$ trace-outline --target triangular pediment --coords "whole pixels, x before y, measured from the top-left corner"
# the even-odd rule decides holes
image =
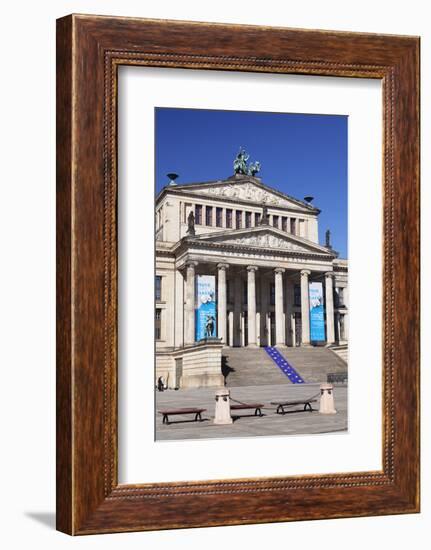
[[[256,178],[243,176],[221,181],[198,184],[179,185],[175,187],[175,192],[182,192],[195,195],[229,199],[238,202],[246,202],[261,205],[265,204],[269,207],[279,207],[293,209],[297,211],[300,210],[307,213],[319,211],[318,210],[302,201],[296,199],[263,184]]]
[[[249,247],[255,247],[261,249],[274,249],[299,253],[315,253],[320,255],[324,254],[334,258],[335,253],[322,246],[297,236],[286,233],[270,226],[262,226],[252,228],[236,230],[232,230],[200,235],[192,238],[197,240],[212,243]]]

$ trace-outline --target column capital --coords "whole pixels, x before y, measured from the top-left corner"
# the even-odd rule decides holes
[[[329,272],[325,272],[325,277],[328,278],[334,278],[335,275],[333,271],[327,271]]]
[[[191,268],[195,269],[195,268],[198,264],[198,262],[194,261],[189,261],[185,262],[185,268],[187,269]]]
[[[286,272],[285,268],[278,267],[274,269],[274,272],[277,274],[282,274]]]
[[[258,267],[253,265],[249,265],[251,266],[247,266],[247,268],[246,268],[248,272],[256,272],[258,269]]]
[[[309,270],[301,270],[301,276],[303,276],[307,275],[307,276],[311,275],[311,271]]]
[[[217,266],[218,269],[221,270],[227,270],[229,268],[229,264],[227,263],[218,263]]]

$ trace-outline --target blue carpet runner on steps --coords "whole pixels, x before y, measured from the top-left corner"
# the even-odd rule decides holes
[[[296,371],[276,348],[268,346],[267,345],[264,349],[269,356],[282,371],[289,379],[293,384],[303,384],[304,381],[297,371]]]

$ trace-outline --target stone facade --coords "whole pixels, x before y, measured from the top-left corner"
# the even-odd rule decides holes
[[[221,384],[221,346],[310,346],[309,302],[308,285],[310,281],[321,281],[325,292],[325,323],[326,345],[348,343],[348,265],[330,248],[320,245],[318,241],[318,208],[264,185],[258,177],[236,175],[223,181],[166,186],[156,198],[156,376],[169,377],[169,387],[213,386]],[[195,342],[195,280],[197,274],[217,276],[217,342]],[[188,232],[188,219],[191,211],[195,218],[195,234]],[[268,223],[261,223],[264,204],[268,213]],[[181,363],[181,375],[176,373]]]

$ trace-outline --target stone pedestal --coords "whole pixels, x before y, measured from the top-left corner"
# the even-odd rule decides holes
[[[179,380],[179,386],[181,389],[188,388],[219,387],[224,385],[224,377],[222,373],[222,350],[223,346],[220,339],[214,338],[201,341],[192,345],[181,348],[170,353],[173,368],[174,361],[180,360],[181,367],[180,372],[176,376]],[[158,368],[160,352],[156,356],[157,373],[164,374],[164,371]]]
[[[223,425],[230,424],[234,423],[231,417],[230,408],[230,392],[228,388],[223,388],[216,391],[215,396],[215,413],[214,424]]]
[[[336,410],[334,404],[333,385],[325,383],[320,385],[320,393],[321,391],[319,414],[336,414]]]

